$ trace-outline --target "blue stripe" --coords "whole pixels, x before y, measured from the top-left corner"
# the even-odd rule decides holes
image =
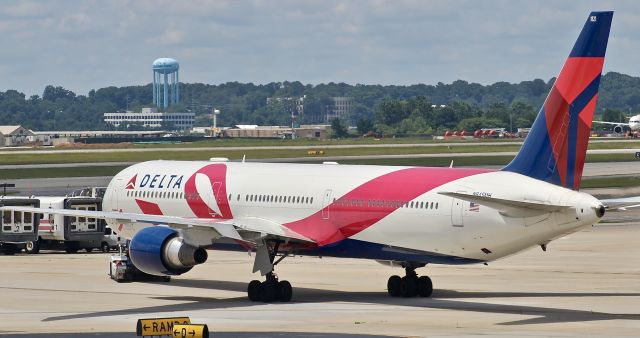
[[[600,78],[599,74],[577,97],[570,106],[569,113],[570,119],[568,141],[567,177],[567,187],[573,188],[574,184],[574,178],[576,166],[584,164],[576,164],[577,136],[579,121],[579,115],[598,92]]]
[[[592,12],[586,22],[570,54],[570,57],[604,57],[605,55],[610,29],[613,14],[612,10],[607,12]]]
[[[356,258],[380,260],[391,261],[412,262],[422,264],[444,264],[457,265],[482,263],[484,260],[473,259],[424,251],[390,247],[386,245],[358,240],[350,239],[346,239],[339,242],[324,246],[316,249],[296,251],[296,255],[311,256],[320,256],[350,258]],[[236,243],[224,242],[217,242],[210,247],[210,249],[230,251],[246,251],[246,249]]]

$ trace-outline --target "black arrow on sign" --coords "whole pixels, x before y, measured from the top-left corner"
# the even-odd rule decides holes
[[[189,332],[192,337],[195,336],[195,330],[191,330],[193,331]]]
[[[177,336],[179,332],[178,330],[174,330],[173,334],[175,335],[173,336]]]
[[[150,327],[149,326],[145,324],[143,327],[145,331],[149,329]]]

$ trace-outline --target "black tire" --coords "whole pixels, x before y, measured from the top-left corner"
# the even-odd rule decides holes
[[[432,295],[433,289],[433,285],[431,279],[427,276],[420,276],[418,280],[418,295],[421,297],[429,297]]]
[[[400,285],[400,293],[402,297],[412,297],[416,296],[418,292],[417,279],[418,278],[406,277],[402,277],[402,281]]]
[[[87,253],[91,253],[93,250],[93,248],[92,247],[89,247],[85,248],[85,250]]]
[[[101,244],[101,248],[102,252],[106,253],[110,251],[110,248],[108,243],[104,242]]]
[[[25,252],[28,254],[38,254],[40,249],[40,245],[39,241],[34,241],[36,242],[27,242],[25,246]]]
[[[16,247],[18,246],[14,244],[10,244],[4,243],[6,244],[2,244],[1,251],[6,255],[11,256],[9,255],[14,255],[19,252],[20,252],[20,248]]]
[[[278,291],[278,300],[282,301],[283,302],[288,302],[291,300],[292,296],[292,287],[291,285],[288,281],[284,280],[286,281],[281,281],[279,282],[277,287]]]
[[[262,302],[269,303],[275,301],[277,296],[277,283],[264,281],[266,282],[261,282],[260,295],[260,299]]]
[[[252,280],[248,285],[247,292],[249,300],[253,301],[254,302],[260,301],[261,286],[261,282],[257,280]]]
[[[393,297],[397,297],[401,296],[400,289],[400,285],[402,281],[401,277],[397,276],[398,275],[393,275],[388,279],[387,288],[389,295]]]
[[[77,253],[79,249],[77,245],[78,244],[67,244],[65,247],[65,252],[69,254]]]

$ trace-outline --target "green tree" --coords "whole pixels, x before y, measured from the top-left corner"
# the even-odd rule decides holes
[[[344,138],[348,136],[348,130],[346,126],[342,120],[338,118],[335,118],[331,120],[331,128],[333,132],[333,136],[337,138]]]
[[[357,121],[356,127],[360,135],[363,135],[371,131],[374,131],[374,126],[373,122],[369,119],[365,118],[362,118]]]

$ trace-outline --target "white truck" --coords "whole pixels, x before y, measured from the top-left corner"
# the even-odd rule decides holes
[[[81,249],[85,249],[88,253],[97,248],[105,248],[105,222],[101,219],[82,217],[73,217],[43,213],[38,215],[40,219],[40,223],[37,239],[27,244],[24,250],[28,253],[34,254],[38,253],[40,249],[63,250],[69,253],[74,253]],[[100,211],[102,207],[102,198],[96,197],[68,197],[33,197],[39,201],[41,208],[57,208],[74,209],[96,211]]]
[[[6,255],[12,255],[19,252],[38,237],[39,224],[39,220],[37,216],[30,212],[12,211],[2,211],[2,216],[0,219],[0,251]],[[0,196],[0,206],[15,206],[36,207],[40,206],[38,199],[28,198],[23,198]]]

